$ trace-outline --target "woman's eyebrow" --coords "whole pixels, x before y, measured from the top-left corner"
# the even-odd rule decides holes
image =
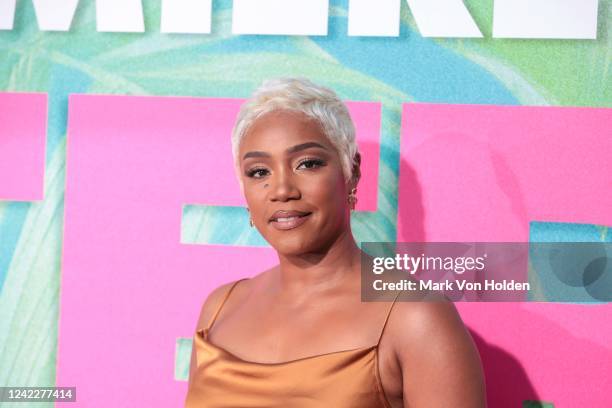
[[[307,142],[293,146],[286,149],[286,153],[293,153],[309,148],[316,147],[320,148],[324,150],[329,150],[321,144],[314,142]],[[247,153],[243,156],[243,160],[244,160],[250,157],[271,157],[268,153],[260,151],[252,151]]]

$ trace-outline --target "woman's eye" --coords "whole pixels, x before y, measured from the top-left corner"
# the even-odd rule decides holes
[[[307,169],[311,169],[323,166],[325,165],[325,162],[321,160],[317,159],[307,159],[309,160],[302,161],[298,166],[299,169],[302,165],[303,166]]]
[[[318,159],[308,159],[299,163],[298,169],[302,168],[307,170],[325,166],[325,161]],[[270,173],[268,169],[259,167],[261,168],[257,168],[249,169],[246,173],[247,177],[256,179],[266,177]]]
[[[261,178],[265,176],[267,172],[267,169],[261,168],[254,168],[256,169],[252,169],[247,172],[247,176],[253,178]]]

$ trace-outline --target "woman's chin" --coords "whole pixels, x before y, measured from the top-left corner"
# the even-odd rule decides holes
[[[314,251],[314,246],[305,242],[296,240],[286,240],[284,241],[280,240],[270,244],[280,255],[289,256],[295,256],[305,254]]]

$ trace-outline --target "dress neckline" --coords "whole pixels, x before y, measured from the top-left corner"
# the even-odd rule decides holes
[[[335,355],[356,353],[354,354],[376,351],[376,355],[379,344],[377,344],[370,346],[335,351],[303,357],[299,358],[276,363],[254,362],[256,361],[247,360],[238,356],[224,348],[213,343],[204,336],[205,328],[197,331],[196,337],[204,344],[214,349],[215,349],[228,356],[243,363],[248,364],[264,366],[280,366],[292,364],[304,361],[313,360],[317,358]]]
[[[377,365],[378,358],[378,348],[392,309],[402,291],[398,291],[393,302],[387,312],[377,343],[371,346],[335,351],[290,360],[276,363],[264,363],[247,360],[236,355],[224,348],[214,344],[208,340],[208,335],[218,315],[230,294],[239,282],[250,279],[251,278],[243,278],[234,282],[226,292],[224,297],[206,327],[198,329],[194,337],[199,339],[203,345],[206,345],[229,357],[234,360],[247,364],[265,366],[281,366],[299,362],[312,360],[323,357],[344,354],[357,353],[365,353],[365,355],[374,351],[374,360]],[[378,366],[375,370],[378,371]]]

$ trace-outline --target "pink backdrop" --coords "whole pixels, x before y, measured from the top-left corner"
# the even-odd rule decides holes
[[[0,200],[23,201],[29,201],[42,200],[44,191],[45,147],[47,119],[47,95],[40,93],[0,93]]]
[[[276,263],[276,255],[271,249],[209,245],[180,245],[182,204],[244,205],[233,170],[229,135],[241,101],[237,99],[214,99],[72,95],[69,102],[66,191],[60,310],[60,327],[57,385],[77,385],[77,406],[141,407],[148,406],[180,406],[184,400],[187,383],[174,381],[175,347],[177,337],[192,337],[201,304],[208,293],[220,284],[256,273]],[[354,116],[360,145],[364,145],[364,177],[360,185],[358,209],[375,211],[378,175],[380,104],[353,102],[348,105]]]
[[[403,109],[399,190],[398,241],[529,241],[529,221],[586,223],[612,226],[612,109],[589,108],[415,104],[406,104]],[[610,391],[612,384],[612,305],[539,304],[533,303],[499,304],[461,304],[457,306],[477,341],[485,366],[491,407],[520,407],[523,400],[530,398],[556,402],[554,407],[610,407]]]
[[[176,338],[191,337],[203,298],[217,285],[261,271],[277,262],[273,250],[264,248],[179,244],[183,204],[244,205],[231,167],[229,133],[241,100],[184,98],[75,95],[70,98],[57,385],[77,385],[79,406],[176,406],[182,404],[187,383],[174,380]],[[528,241],[530,220],[577,222],[612,225],[612,192],[610,188],[610,110],[591,108],[559,108],[408,104],[403,111],[399,192],[398,241],[455,240]],[[610,305],[510,304],[458,304],[463,317],[473,333],[484,360],[491,407],[518,407],[525,398],[555,401],[556,407],[606,406],[612,368]],[[360,210],[376,210],[379,145],[380,104],[350,103],[364,154],[364,178],[360,187]],[[244,259],[249,259],[249,270],[244,269]]]

